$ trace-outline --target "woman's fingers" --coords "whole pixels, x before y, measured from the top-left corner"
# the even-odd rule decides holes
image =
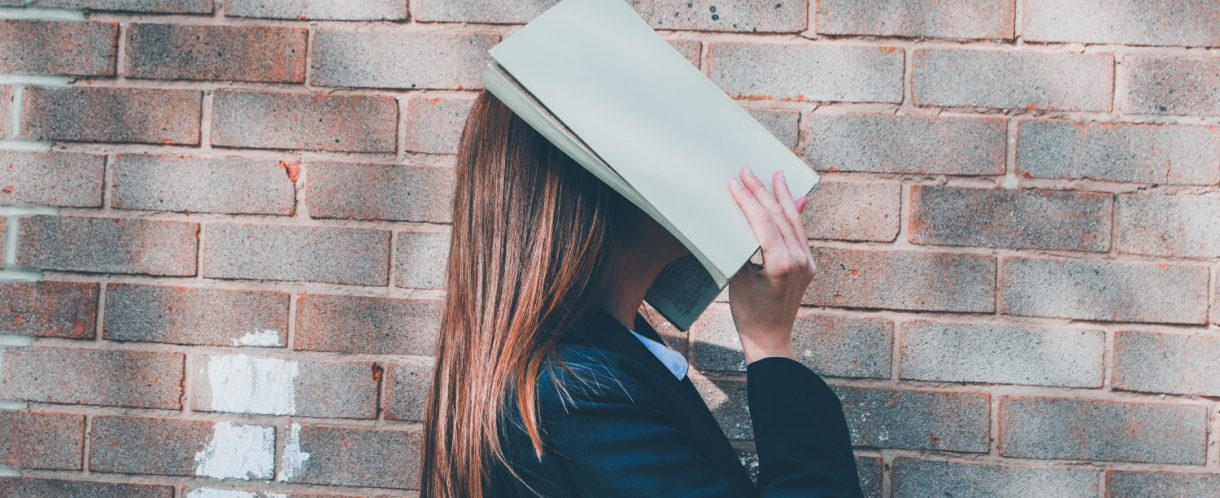
[[[796,202],[798,213],[803,214],[804,209],[808,204],[808,198],[803,197],[799,199]]]
[[[792,198],[791,193],[785,178],[781,170],[777,170],[773,177],[773,187],[777,201],[783,210],[797,240],[802,241],[807,240],[807,236],[796,205]]]
[[[755,235],[761,246],[765,265],[787,259],[787,247],[783,235],[773,214],[761,204],[755,196],[738,179],[734,178],[730,182],[730,192],[748,220]]]
[[[792,245],[796,242],[797,236],[793,229],[786,212],[773,195],[766,188],[760,179],[755,176],[748,166],[742,168],[742,182],[764,208],[768,210],[775,219],[776,224],[784,239],[786,244]]]

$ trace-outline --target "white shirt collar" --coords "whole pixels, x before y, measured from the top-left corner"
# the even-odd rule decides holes
[[[665,345],[631,330],[630,332],[635,336],[680,380],[684,379],[687,373],[688,367],[688,360],[680,353],[671,349]]]

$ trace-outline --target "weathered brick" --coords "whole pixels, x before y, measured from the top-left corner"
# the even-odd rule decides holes
[[[864,498],[882,498],[882,472],[883,462],[881,457],[864,456],[856,455],[855,462]],[[758,480],[759,466],[757,453],[738,449],[739,458],[754,482]]]
[[[270,159],[218,158],[195,158],[179,156],[158,156],[121,154],[113,163],[113,186],[111,203],[114,208],[157,211],[289,215],[294,212],[295,188],[283,161]]]
[[[503,0],[419,0],[413,7],[412,14],[416,20],[425,21],[509,24],[526,24],[546,10],[556,4],[560,0],[533,0],[525,1]]]
[[[856,308],[878,308],[910,310],[967,312],[992,312],[995,308],[995,260],[986,256],[958,254],[937,254],[891,251],[860,251],[814,247],[815,262],[818,268],[817,283],[806,291],[802,302],[810,305]]]
[[[768,99],[897,103],[902,101],[903,50],[899,49],[878,49],[874,47],[753,42],[714,42],[708,44],[708,72],[710,79],[731,96],[744,99]]]
[[[1135,183],[1183,185],[1215,185],[1220,178],[1220,171],[1215,166],[1220,160],[1220,128],[1199,126],[1101,123],[1080,123],[1061,121],[1019,121],[1017,168],[1021,175],[1028,177],[1072,180],[1081,179]]]
[[[193,487],[183,493],[182,498],[370,498],[366,495],[333,494],[329,493],[323,494],[274,491],[246,489],[239,490],[205,487]]]
[[[1057,330],[1027,327],[983,324],[961,324],[926,322],[903,323],[901,330],[900,376],[904,379],[956,382],[973,382],[1073,387],[1101,387],[1105,349],[1105,334],[1099,330]]]
[[[126,284],[108,284],[103,338],[114,341],[136,341],[194,345],[274,347],[283,347],[287,342],[289,295],[281,292],[259,291],[242,291]]]
[[[1053,496],[1059,498],[1098,498],[1098,472],[1090,469],[1063,467],[1035,467],[985,464],[936,460],[921,460],[899,456],[893,462],[893,497],[898,498],[908,498],[938,496],[949,497],[985,496],[995,498],[1021,498],[1035,496]]]
[[[76,339],[95,338],[99,289],[97,283],[47,282],[30,283],[24,282],[2,282],[0,286],[0,318],[0,332],[41,337],[58,337]]]
[[[0,387],[0,398],[13,398],[44,403],[98,405],[143,408],[180,409],[181,403],[184,355],[180,353],[81,349],[42,347],[9,348],[3,352],[3,378]]]
[[[293,83],[304,83],[307,30],[303,28],[289,28],[258,26],[235,26],[156,24],[131,24],[126,31],[126,75],[131,78],[205,80]]]
[[[459,97],[437,97],[416,95],[407,100],[405,123],[406,140],[405,147],[406,151],[442,154],[457,154],[459,141],[465,124],[467,115],[474,102],[473,98],[464,95]]]
[[[809,202],[801,216],[807,235],[812,239],[890,242],[898,235],[900,219],[901,186],[897,184],[869,184],[823,181],[817,184],[809,195]]]
[[[1028,41],[1047,42],[1111,43],[1128,45],[1191,46],[1220,47],[1220,25],[1213,21],[1220,18],[1220,4],[1209,0],[1195,0],[1183,2],[1149,2],[1137,0],[1094,0],[1067,2],[1055,0],[1031,0],[1024,5],[1023,22],[1023,38]]]
[[[1081,111],[1109,111],[1111,107],[1114,59],[1111,54],[1042,53],[960,49],[918,49],[913,51],[913,94],[916,105],[948,107],[982,107],[1002,109],[1031,109]]]
[[[1026,249],[1051,249],[1102,252],[1109,249],[1113,197],[1109,194],[1037,190],[985,189],[913,185],[910,194],[910,217],[908,238],[915,244]]]
[[[482,89],[482,74],[490,58],[487,51],[500,40],[499,35],[490,33],[460,33],[420,32],[406,26],[356,31],[321,27],[316,33],[313,45],[311,83],[322,86],[376,88],[411,88]]]
[[[193,357],[193,392],[192,408],[197,411],[335,418],[375,418],[377,414],[377,393],[383,367],[369,362],[304,361],[236,354],[232,355],[202,355]]]
[[[11,119],[9,115],[14,98],[12,88],[5,86],[0,86],[0,137],[6,137],[17,130],[9,130]]]
[[[1196,474],[1161,472],[1143,472],[1107,470],[1106,477],[1107,498],[1214,498],[1215,490],[1220,488],[1220,475],[1212,474]]]
[[[237,17],[284,19],[300,20],[304,19],[319,20],[405,20],[407,16],[408,4],[400,0],[348,0],[341,2],[314,2],[307,0],[228,0],[225,4],[225,15]]]
[[[84,415],[76,415],[6,411],[0,413],[0,460],[5,466],[27,469],[47,469],[78,470],[82,468],[82,461],[85,421]]]
[[[29,4],[39,7],[43,7],[97,11],[118,11],[152,13],[186,13],[197,14],[213,12],[213,2],[219,3],[221,0],[34,0]]]
[[[1015,3],[1011,0],[985,0],[981,1],[963,0],[940,1],[932,0],[821,0],[816,3],[816,28],[818,33],[837,35],[860,35],[970,39],[1011,39],[1014,34]]]
[[[692,376],[691,381],[696,387],[726,436],[732,440],[746,440],[753,439],[752,421],[748,411],[748,398],[747,385],[743,380],[735,379],[712,380],[701,376]]]
[[[1169,393],[1214,396],[1220,395],[1220,338],[1212,336],[1128,331],[1115,332],[1113,377],[1111,384],[1118,389],[1159,393]]]
[[[1166,56],[1139,56],[1131,55],[1123,59],[1125,85],[1119,86],[1126,89],[1123,110],[1130,113],[1211,116],[1220,116],[1220,58],[1190,58]]]
[[[18,265],[31,268],[98,273],[124,273],[181,276],[187,276],[196,274],[196,253],[199,227],[197,223],[111,218],[84,218],[49,216],[35,216],[23,219],[19,226]]]
[[[799,123],[800,115],[799,111],[788,109],[774,109],[752,105],[747,101],[740,101],[739,103],[758,122],[782,143],[791,149],[795,147],[799,136]]]
[[[99,155],[53,152],[40,153],[0,152],[0,205],[44,205],[66,207],[101,207],[103,176],[105,157]],[[0,95],[0,105],[6,104]]]
[[[430,358],[425,360],[406,363],[391,363],[386,370],[386,398],[384,402],[385,418],[391,420],[422,421],[427,396],[431,386],[431,381],[435,362]]]
[[[1118,238],[1117,247],[1120,252],[1149,255],[1194,258],[1220,258],[1220,197],[1137,195],[1124,195],[1119,197],[1117,221]]]
[[[798,360],[822,376],[849,377],[889,378],[892,358],[893,324],[889,320],[844,318],[800,313],[793,326],[793,345]],[[691,332],[694,343],[693,355],[695,364],[701,371],[746,371],[745,358],[741,351],[740,340],[728,309],[712,309],[704,313],[692,327]]]
[[[1000,175],[1004,173],[1006,157],[1006,121],[998,118],[953,118],[882,115],[857,115],[814,113],[809,115],[804,155],[807,162],[817,170],[878,173],[898,173],[940,175]]]
[[[328,227],[271,226],[238,224],[214,224],[207,227],[202,250],[203,267],[202,272],[205,277],[227,279],[254,279],[319,282],[340,284],[380,286],[388,283],[390,248],[390,232],[380,230]]]
[[[438,300],[411,299],[305,294],[298,299],[294,348],[301,350],[378,354],[429,356],[434,354],[436,335],[439,329],[442,302]]]
[[[691,40],[667,38],[666,40],[669,44],[689,61],[693,66],[697,68],[701,67],[701,57],[702,45],[700,41],[696,40]]]
[[[301,456],[308,455],[308,459],[284,457],[287,462],[279,477],[282,482],[404,489],[419,489],[419,466],[422,438],[418,432],[381,429],[363,429],[320,426],[298,426],[294,424],[289,430],[299,434],[299,447],[295,448]],[[291,434],[288,439],[290,447],[293,439]]]
[[[115,75],[118,25],[114,23],[56,22],[17,20],[13,21],[0,21],[0,55],[0,72],[15,73],[85,76],[111,76]]]
[[[453,168],[424,166],[330,163],[307,163],[308,179],[304,198],[311,217],[319,218],[357,219],[448,223],[452,221],[451,209],[455,173]]]
[[[32,87],[26,87],[23,99],[21,134],[26,138],[69,141],[112,142],[194,145],[199,143],[202,92],[190,90],[169,90],[140,88],[63,87]]]
[[[275,450],[275,431],[273,427],[219,422],[158,418],[115,416],[97,416],[92,423],[88,468],[93,472],[210,477],[221,479],[270,479],[273,473]]]
[[[0,496],[28,498],[171,498],[175,495],[173,486],[90,482],[85,481],[41,479],[29,477],[19,478],[0,478]]]
[[[1000,401],[1000,418],[999,453],[1004,456],[1020,458],[1088,460],[1202,465],[1206,458],[1206,442],[1207,408],[1203,406],[1179,405],[1159,403],[1128,403],[1091,400],[1013,397],[1005,396]]]
[[[1206,323],[1209,277],[1207,268],[1166,264],[1014,258],[1004,260],[1000,270],[1002,284],[999,297],[1000,311],[1006,314],[1092,320],[1201,324]]]
[[[986,393],[970,393],[939,391],[920,391],[880,388],[836,387],[850,431],[853,445],[886,448],[896,448],[970,452],[987,452],[990,429],[989,403],[991,397]]]
[[[450,245],[450,234],[446,232],[398,232],[395,256],[394,284],[396,287],[417,289],[444,289],[447,263]]]
[[[631,0],[630,3],[641,17],[655,29],[678,30],[749,32],[800,32],[806,30],[807,0],[792,0],[772,2],[763,2],[755,0]]]
[[[219,91],[214,95],[212,133],[212,144],[223,147],[324,150],[324,151],[386,153],[395,152],[397,111],[397,103],[393,97],[360,95],[310,94],[286,94],[234,91]]]

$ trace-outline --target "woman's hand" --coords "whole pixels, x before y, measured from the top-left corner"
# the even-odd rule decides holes
[[[731,313],[740,338],[747,363],[771,356],[781,356],[796,359],[792,344],[792,328],[802,297],[817,269],[799,216],[807,203],[806,197],[794,202],[782,173],[778,170],[772,179],[774,195],[768,192],[761,180],[754,176],[748,167],[743,167],[740,181],[730,180],[730,191],[747,218],[761,246],[763,266],[747,263],[730,282],[729,291]]]

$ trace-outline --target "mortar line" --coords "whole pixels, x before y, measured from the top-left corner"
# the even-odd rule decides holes
[[[190,347],[186,347],[183,351],[183,363],[182,392],[180,402],[181,406],[179,412],[182,414],[187,415],[195,413],[193,409],[194,394],[193,390],[194,372],[194,368],[192,368],[197,361],[202,361],[199,355],[194,354]]]
[[[397,149],[395,157],[397,162],[407,162],[406,149],[406,134],[408,115],[408,100],[412,97],[406,96],[401,96],[396,98],[397,110],[398,115],[396,121],[396,147]]]
[[[5,227],[6,227],[3,257],[3,270],[13,270],[17,265],[17,255],[18,243],[19,225],[20,221],[18,215],[9,215],[5,217]]]
[[[893,468],[894,456],[885,450],[880,450],[879,455],[881,458],[881,496],[888,498],[893,497]]]
[[[1018,165],[1018,150],[1019,131],[1021,124],[1016,118],[1009,118],[1005,120],[1006,124],[1005,135],[1005,170],[1001,186],[1006,189],[1019,189],[1021,186],[1021,181],[1017,173]]]
[[[1000,411],[999,407],[1001,395],[988,390],[989,398],[988,408],[989,412],[989,431],[988,454],[1000,457],[999,445],[1001,433],[1000,422]]]
[[[108,286],[106,282],[100,282],[98,285],[99,292],[98,293],[95,329],[95,335],[94,342],[103,342],[104,338],[105,308]]]
[[[23,84],[19,85],[15,85],[11,87],[11,92],[9,134],[9,138],[18,139],[21,133],[21,112],[23,107],[24,93],[26,85]]]
[[[298,307],[299,292],[291,292],[289,296],[288,319],[288,327],[286,333],[286,342],[285,349],[288,351],[295,351],[296,312]]]
[[[129,27],[129,22],[119,22],[117,31],[115,73],[114,80],[121,84],[126,82],[126,67],[127,63],[126,48],[126,37]]]
[[[1115,355],[1114,346],[1116,339],[1115,330],[1111,329],[1103,330],[1104,336],[1104,345],[1102,370],[1103,374],[1102,385],[1102,390],[1113,391],[1112,380],[1114,373]]]
[[[197,281],[204,281],[204,261],[203,257],[205,244],[205,233],[208,222],[200,221],[197,230],[197,240],[195,261],[196,265],[195,274],[188,278]]]
[[[311,90],[314,89],[312,82],[313,47],[315,46],[316,34],[318,27],[317,22],[311,22],[305,27],[306,31],[305,66],[305,71],[304,80],[302,84],[303,88]]]
[[[104,154],[103,159],[102,198],[101,207],[97,212],[109,215],[111,212],[111,205],[113,201],[113,174],[114,166],[117,160],[117,154]]]
[[[1013,45],[1020,46],[1024,44],[1024,29],[1024,0],[1015,0],[1014,5],[1013,28]]]
[[[901,376],[901,348],[905,341],[905,333],[903,325],[906,321],[898,320],[893,320],[891,325],[892,329],[893,338],[891,342],[891,361],[892,363],[891,367],[890,378],[895,385],[899,385]]]
[[[83,436],[82,453],[82,474],[86,475],[90,474],[90,468],[89,463],[91,454],[92,424],[94,420],[94,415],[89,414],[85,414],[85,424]]]
[[[201,101],[200,120],[200,141],[198,150],[203,151],[208,151],[212,150],[212,128],[213,118],[214,96],[215,90],[204,90]]]

